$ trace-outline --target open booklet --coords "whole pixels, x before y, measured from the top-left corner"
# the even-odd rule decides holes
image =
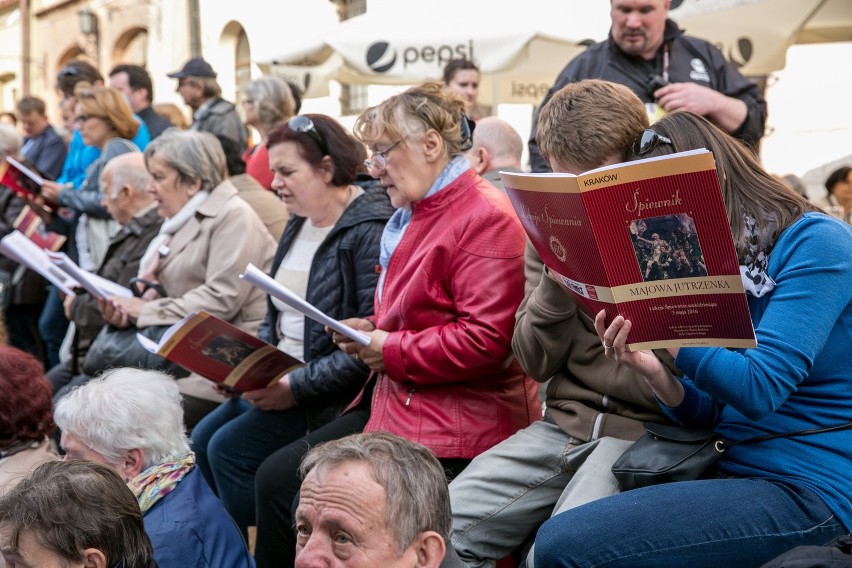
[[[256,337],[206,312],[191,313],[168,329],[158,343],[138,333],[136,338],[145,349],[204,377],[241,392],[267,387],[295,369],[302,367],[304,363]]]
[[[580,174],[500,174],[513,205],[531,241],[552,276],[591,317],[602,309],[607,312],[607,324],[620,314],[633,323],[628,342],[631,350],[686,346],[756,347],[756,342],[730,228],[722,199],[712,154],[704,149],[608,166]]]
[[[22,198],[27,199],[33,198],[38,196],[46,179],[33,167],[29,167],[18,160],[10,156],[6,156],[5,161],[0,162],[0,182]],[[44,205],[48,211],[57,209],[56,205],[48,202]]]
[[[87,271],[81,268],[69,257],[65,253],[55,252],[46,252],[49,259],[58,267],[79,283],[80,286],[95,297],[105,299],[116,296],[132,298],[133,294],[131,290],[96,274]]]
[[[73,294],[73,289],[79,287],[78,281],[73,278],[54,264],[44,250],[18,230],[14,230],[0,240],[0,253],[14,261],[40,274],[66,295]]]
[[[276,281],[254,265],[249,262],[244,273],[239,276],[250,284],[262,290],[267,294],[278,299],[309,318],[330,328],[364,346],[369,345],[370,337],[330,317],[313,306]]]

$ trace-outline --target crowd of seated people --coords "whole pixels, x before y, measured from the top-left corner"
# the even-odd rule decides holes
[[[193,116],[188,128],[169,127],[156,111],[145,69],[121,65],[110,73],[110,88],[92,65],[72,60],[56,77],[74,128],[70,146],[38,119],[46,113],[36,100],[20,105],[47,156],[39,158],[11,126],[0,125],[0,152],[56,171],[38,197],[24,200],[0,186],[1,230],[8,233],[24,205],[36,211],[46,229],[66,235],[65,250],[81,267],[128,288],[133,295],[98,299],[81,288],[66,296],[40,282],[34,309],[17,294],[5,311],[12,346],[0,346],[0,496],[0,549],[11,566],[39,565],[32,558],[55,558],[72,566],[206,567],[417,566],[757,566],[798,545],[822,545],[852,529],[850,429],[774,440],[728,449],[711,478],[621,492],[609,467],[643,433],[642,421],[715,429],[732,442],[758,435],[842,426],[852,420],[850,294],[852,231],[763,170],[747,148],[703,117],[682,109],[649,125],[646,105],[624,85],[593,79],[573,82],[551,95],[537,114],[536,147],[552,171],[577,174],[602,165],[705,147],[713,152],[738,259],[752,279],[747,298],[759,346],[752,349],[692,348],[628,351],[629,321],[589,317],[563,289],[530,244],[497,172],[521,170],[519,136],[497,118],[483,118],[475,96],[480,71],[472,61],[453,61],[442,81],[417,84],[360,113],[351,131],[329,115],[298,112],[301,94],[285,81],[265,76],[242,88],[243,119],[222,96],[211,64],[195,57],[171,75]],[[135,339],[138,332],[156,341],[181,318],[205,310],[305,363],[264,388],[239,393],[146,352]],[[706,275],[695,226],[658,227],[642,222],[628,232],[645,281]],[[323,312],[367,336],[364,344],[326,327],[239,278],[250,263]],[[80,536],[64,547],[46,528],[72,510],[93,519],[73,529]],[[75,493],[63,515],[45,508],[45,498],[63,491]],[[122,520],[109,527],[90,511],[95,501]],[[845,206],[847,176],[838,173],[830,191]],[[127,535],[127,553],[110,544],[118,533]],[[249,145],[246,127],[255,128],[261,137]],[[547,384],[543,416],[538,383]]]

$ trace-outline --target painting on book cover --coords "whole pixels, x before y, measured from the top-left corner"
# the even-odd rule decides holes
[[[239,339],[225,335],[218,335],[212,341],[202,348],[201,353],[206,356],[230,367],[236,367],[247,357],[255,351],[254,347],[245,343]]]
[[[644,282],[653,281],[707,276],[707,269],[693,218],[685,213],[632,220],[628,226],[628,233],[637,261],[637,268]]]

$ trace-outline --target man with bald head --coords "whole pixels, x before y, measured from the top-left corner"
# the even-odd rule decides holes
[[[476,121],[476,126],[473,138],[473,145],[467,154],[472,166],[479,175],[500,189],[504,190],[499,171],[516,172],[521,172],[521,161],[523,149],[523,142],[520,136],[509,123],[499,118],[491,116]]]
[[[131,278],[137,275],[141,258],[150,242],[159,231],[162,221],[157,212],[156,204],[151,194],[147,192],[151,179],[145,166],[143,154],[139,151],[118,156],[109,161],[101,174],[100,185],[103,193],[102,204],[122,228],[110,241],[104,260],[96,274],[129,288]],[[66,316],[76,327],[72,359],[67,362],[59,364],[49,371],[48,375],[55,393],[70,383],[77,384],[85,379],[73,380],[79,373],[85,352],[104,324],[96,299],[81,289],[65,299]]]

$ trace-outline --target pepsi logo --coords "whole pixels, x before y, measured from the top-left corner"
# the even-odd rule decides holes
[[[396,52],[391,49],[388,41],[378,41],[369,46],[366,53],[366,64],[371,70],[377,73],[385,73],[391,69],[396,62],[397,56]]]

